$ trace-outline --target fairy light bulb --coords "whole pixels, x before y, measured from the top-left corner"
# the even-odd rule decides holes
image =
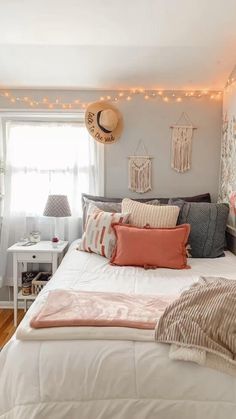
[[[111,96],[106,96],[106,99],[109,100],[111,99]]]
[[[164,102],[168,102],[169,100],[169,99],[166,95],[163,99]]]
[[[103,96],[99,98],[101,99],[99,100],[104,101],[104,97]]]
[[[163,95],[163,91],[158,91],[158,95],[162,96]]]
[[[146,100],[150,99],[149,98],[149,95],[145,95],[144,98]]]
[[[11,98],[10,100],[12,103],[16,103],[14,102],[16,101],[15,98]]]
[[[122,93],[121,91],[119,94],[119,97],[123,97],[124,95],[123,91]]]
[[[131,96],[127,96],[126,100],[129,101],[132,99]]]
[[[179,97],[175,100],[178,102],[182,102],[182,98],[180,97]]]

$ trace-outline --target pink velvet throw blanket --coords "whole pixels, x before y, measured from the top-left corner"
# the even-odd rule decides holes
[[[68,327],[69,326],[100,326],[125,327],[141,329],[155,329],[156,324],[166,308],[174,299],[174,297],[160,295],[154,296],[116,293],[96,292],[89,292],[66,290],[54,290],[49,292],[46,302],[37,314],[31,320],[29,325],[33,328]]]

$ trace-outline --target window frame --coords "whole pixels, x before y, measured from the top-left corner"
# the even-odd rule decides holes
[[[3,145],[2,143],[3,153],[3,159],[5,160],[6,156],[7,138],[7,124],[13,122],[25,123],[28,122],[50,122],[73,123],[80,124],[85,126],[84,117],[85,111],[68,112],[62,111],[38,111],[40,112],[26,110],[22,110],[16,111],[7,110],[5,111],[0,111],[0,118],[2,123]],[[99,169],[101,175],[99,178],[99,194],[104,196],[105,180],[105,158],[104,145],[99,143],[98,161]],[[4,199],[4,195],[2,198]],[[1,197],[0,202],[1,203]]]

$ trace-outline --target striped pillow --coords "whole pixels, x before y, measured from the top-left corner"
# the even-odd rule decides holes
[[[138,227],[143,227],[147,225],[153,228],[164,228],[175,227],[176,225],[179,213],[180,210],[178,206],[172,205],[149,205],[132,200],[128,198],[124,198],[122,202],[122,213],[130,213],[129,223]]]
[[[116,244],[116,237],[114,232],[111,226],[112,223],[127,223],[129,219],[129,213],[121,213],[107,212],[103,211],[92,204],[89,204],[85,228],[85,231],[82,237],[82,240],[78,247],[78,250],[94,253],[101,255],[109,259],[111,258],[114,248]]]

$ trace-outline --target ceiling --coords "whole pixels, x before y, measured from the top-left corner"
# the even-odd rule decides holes
[[[114,89],[135,87],[173,89],[222,89],[236,61],[236,0],[64,0],[0,0],[0,87],[29,88],[96,89]]]

